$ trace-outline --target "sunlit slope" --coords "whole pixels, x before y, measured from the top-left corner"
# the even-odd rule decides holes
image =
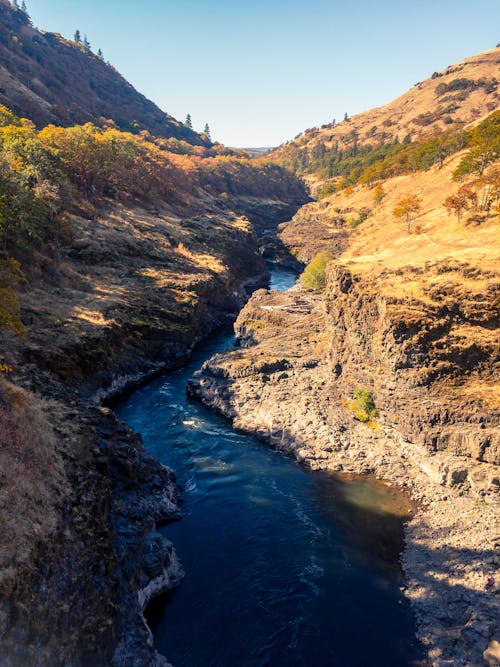
[[[18,115],[29,118],[39,127],[52,123],[65,126],[98,121],[103,118],[114,120],[121,129],[136,131],[146,130],[158,136],[182,139],[194,144],[207,143],[200,136],[157,107],[154,103],[138,92],[103,58],[93,53],[82,44],[65,39],[61,35],[38,30],[33,27],[28,15],[12,6],[7,0],[0,0],[0,104],[5,104]]]
[[[324,154],[335,149],[345,158],[368,146],[378,146],[398,143],[422,142],[447,133],[456,132],[479,120],[499,107],[500,93],[500,48],[496,48],[466,59],[439,72],[435,72],[427,79],[414,85],[409,91],[390,103],[353,116],[341,122],[307,130],[302,135],[280,147],[270,154],[269,159],[285,164],[304,174],[313,187],[331,177],[325,166]]]

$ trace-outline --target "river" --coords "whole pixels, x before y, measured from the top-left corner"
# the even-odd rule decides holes
[[[403,547],[403,521],[409,510],[409,503],[399,492],[371,478],[350,478],[309,470],[252,437],[235,432],[229,423],[186,397],[186,382],[206,358],[233,345],[233,335],[223,332],[199,347],[185,368],[162,375],[132,392],[114,406],[120,418],[142,434],[147,450],[175,470],[181,490],[183,519],[160,529],[175,545],[187,576],[180,587],[150,604],[147,614],[157,649],[177,667],[301,666],[312,667],[408,667],[423,655],[414,637],[414,622],[408,602],[401,593],[402,575],[398,557]],[[272,273],[271,288],[286,289],[294,282],[294,274],[277,270]]]

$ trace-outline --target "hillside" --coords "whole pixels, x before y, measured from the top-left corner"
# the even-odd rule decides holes
[[[13,7],[8,0],[0,0],[0,103],[9,107],[18,115],[31,119],[40,128],[50,123],[65,126],[90,122],[98,123],[103,119],[112,119],[120,129],[137,132],[145,130],[156,136],[180,139],[196,145],[207,145],[206,140],[158,108],[155,104],[139,93],[110,65],[82,45],[65,39],[60,35],[37,30],[32,25],[28,15]]]
[[[500,99],[500,49],[496,48],[466,59],[439,72],[435,72],[426,80],[418,83],[406,93],[388,104],[353,116],[335,125],[327,125],[307,130],[296,139],[283,145],[267,156],[269,160],[288,166],[305,176],[314,191],[328,180],[332,190],[341,188],[362,178],[373,181],[379,174],[363,174],[364,170],[386,157],[396,155],[395,167],[400,173],[420,168],[441,160],[442,156],[460,149],[460,133],[470,125],[498,108]],[[406,165],[399,159],[398,150],[415,148],[427,142],[423,156],[417,156],[417,164],[412,164],[413,154]],[[436,141],[440,137],[452,137],[452,146]]]

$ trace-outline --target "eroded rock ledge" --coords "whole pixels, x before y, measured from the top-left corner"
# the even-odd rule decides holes
[[[496,357],[491,331],[495,315],[493,286],[478,296],[460,290],[458,277],[467,267],[443,263],[423,270],[417,280],[434,285],[434,300],[412,298],[398,290],[402,274],[388,272],[366,280],[344,265],[330,263],[324,296],[296,288],[284,293],[257,291],[241,313],[235,325],[240,347],[210,359],[189,385],[189,393],[232,420],[235,427],[255,434],[314,468],[327,468],[343,472],[372,473],[408,490],[422,509],[407,524],[403,562],[407,579],[407,594],[413,604],[418,624],[418,635],[427,648],[432,667],[463,665],[479,667],[497,631],[498,555],[498,415],[489,403],[488,388],[492,381]],[[356,420],[349,406],[356,388],[372,392],[379,412],[371,426]]]

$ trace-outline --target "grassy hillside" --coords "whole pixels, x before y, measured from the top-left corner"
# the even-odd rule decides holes
[[[374,289],[379,298],[398,305],[417,322],[424,312],[430,324],[417,324],[432,331],[421,335],[436,339],[429,347],[430,366],[436,366],[437,377],[454,378],[446,388],[490,407],[499,405],[500,391],[493,369],[498,359],[497,320],[494,316],[498,278],[500,198],[500,125],[498,69],[500,52],[498,48],[467,59],[432,76],[386,106],[368,111],[336,125],[312,130],[274,152],[271,158],[304,175],[319,200],[303,207],[289,224],[282,225],[281,240],[305,263],[326,253],[353,275],[356,282]],[[448,329],[440,325],[455,312],[456,319]]]
[[[409,91],[389,104],[354,116],[335,125],[331,124],[308,130],[294,140],[285,144],[269,155],[269,159],[289,167],[306,177],[314,192],[320,188],[319,194],[326,194],[359,182],[369,183],[385,177],[429,168],[434,164],[441,164],[446,157],[464,148],[469,141],[468,128],[499,107],[500,93],[499,80],[500,49],[496,48],[465,60],[442,71],[433,73],[429,79],[418,83]]]
[[[0,102],[12,108],[18,115],[29,118],[39,127],[52,123],[65,126],[89,122],[99,122],[102,118],[114,120],[121,129],[137,132],[146,130],[157,136],[181,139],[193,144],[201,145],[210,143],[158,108],[155,104],[139,93],[110,65],[79,43],[67,40],[60,35],[37,30],[32,25],[28,15],[10,5],[9,0],[0,0]]]

